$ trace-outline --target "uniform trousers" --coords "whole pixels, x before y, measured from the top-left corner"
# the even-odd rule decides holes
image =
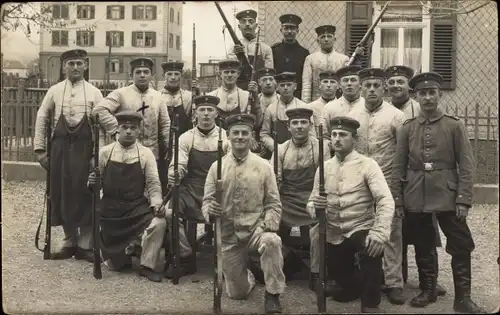
[[[63,224],[64,237],[63,240],[63,247],[78,247],[85,250],[89,250],[93,247],[92,238],[92,227],[83,227],[71,229]]]
[[[282,244],[281,239],[276,233],[264,232],[262,228],[258,227],[251,235],[247,241],[242,240],[236,243],[222,243],[222,266],[226,287],[226,291],[229,298],[238,300],[245,299],[252,290],[255,284],[255,280],[247,268],[248,254],[256,250],[260,256],[260,263],[264,276],[266,291],[272,294],[279,294],[283,293],[286,286],[285,281],[285,276],[283,272],[283,267]]]
[[[385,284],[386,288],[403,288],[402,265],[403,236],[402,227],[402,218],[395,215],[391,224],[391,231],[389,241],[384,246],[383,267]]]
[[[382,267],[382,256],[374,257],[369,256],[365,250],[365,240],[368,234],[369,230],[361,230],[355,232],[348,238],[339,244],[327,244],[327,254],[329,258],[327,264],[329,276],[340,285],[347,295],[361,298],[362,307],[378,307],[380,303],[381,299],[380,287],[382,279],[382,275],[380,271]]]

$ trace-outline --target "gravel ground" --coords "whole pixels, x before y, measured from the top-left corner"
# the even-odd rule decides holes
[[[103,267],[103,280],[93,280],[91,264],[72,259],[64,261],[43,261],[41,253],[34,248],[34,236],[43,206],[44,182],[4,183],[2,179],[2,271],[3,306],[6,313],[30,313],[34,312],[49,313],[59,312],[72,313],[80,312],[97,313],[211,313],[212,301],[212,283],[210,257],[200,257],[198,261],[200,268],[198,274],[182,279],[176,287],[169,282],[153,283],[132,273],[124,274],[112,272]],[[499,217],[498,206],[475,205],[469,220],[476,244],[476,250],[472,253],[473,276],[472,288],[475,301],[491,312],[499,305],[499,268],[497,261],[499,254]],[[450,293],[437,302],[423,309],[412,308],[408,304],[401,306],[392,306],[384,297],[380,307],[391,313],[452,313],[453,287],[449,257],[441,247],[439,251],[440,267],[439,281]],[[284,313],[316,313],[315,296],[308,288],[306,281],[292,281],[282,299]],[[247,301],[232,301],[223,295],[223,312],[228,313],[263,313],[264,286],[257,286]],[[413,250],[410,246],[409,255],[409,282],[405,294],[410,298],[417,294],[415,287],[417,278]],[[328,300],[327,311],[337,313],[359,313],[359,301],[343,304]],[[62,229],[57,227],[53,232],[53,251],[61,246]]]

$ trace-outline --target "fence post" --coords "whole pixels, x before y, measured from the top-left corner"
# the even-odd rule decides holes
[[[16,160],[20,162],[20,144],[22,136],[22,123],[23,125],[22,118],[23,118],[22,111],[24,106],[25,94],[24,96],[25,90],[25,81],[22,77],[18,82],[17,100],[16,104],[15,113],[15,118],[16,150]]]
[[[479,104],[480,103],[476,102],[475,111],[475,120],[474,125],[475,123],[474,134],[474,159],[477,166],[478,161],[477,158],[478,158],[479,142],[478,140],[479,136]]]

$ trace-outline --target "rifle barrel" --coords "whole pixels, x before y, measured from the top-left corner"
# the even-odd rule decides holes
[[[92,223],[93,259],[93,275],[95,279],[101,279],[102,277],[101,263],[100,252],[100,218],[99,207],[101,184],[101,175],[99,169],[99,126],[98,122],[99,120],[99,116],[97,113],[96,115],[94,127],[94,168],[96,176],[96,184],[93,191],[93,199],[92,206],[93,204],[92,215]]]

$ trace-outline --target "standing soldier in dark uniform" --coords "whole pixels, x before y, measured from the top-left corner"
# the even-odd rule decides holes
[[[83,75],[88,66],[86,62],[87,53],[83,50],[77,49],[64,52],[61,57],[67,79],[51,87],[47,92],[37,113],[35,128],[34,149],[40,163],[45,169],[50,162],[50,196],[52,204],[52,226],[62,226],[65,234],[62,250],[52,254],[50,259],[68,259],[72,257],[89,261],[93,261],[91,246],[91,204],[92,196],[86,186],[89,170],[89,164],[93,154],[93,142],[90,116],[92,109],[103,99],[102,92],[84,79]],[[47,161],[47,154],[45,144],[47,123],[51,123],[53,132],[51,139],[50,161]]]
[[[420,104],[410,97],[409,80],[414,76],[414,71],[412,68],[405,66],[390,66],[385,69],[387,76],[386,84],[391,98],[391,104],[403,112],[406,119],[411,119],[417,117],[420,113]],[[408,234],[408,221],[403,217],[403,257],[407,257],[407,248],[409,244],[413,244],[413,242]],[[441,240],[435,214],[433,217],[433,223],[436,230],[436,243],[438,247],[441,247]],[[446,290],[437,283],[437,295],[446,295]],[[423,276],[423,272],[419,269],[420,289],[423,289],[424,283]],[[436,253],[436,262],[438,262],[437,250]],[[438,265],[436,265],[436,272],[439,271]]]
[[[419,116],[405,122],[399,135],[396,152],[393,164],[392,186],[396,208],[405,208],[411,234],[414,238],[416,259],[419,269],[423,271],[425,285],[420,294],[411,301],[413,307],[424,307],[437,300],[436,287],[437,280],[435,248],[436,244],[435,231],[432,221],[432,214],[435,213],[440,226],[447,238],[446,250],[452,257],[451,262],[455,291],[454,308],[455,312],[472,313],[484,313],[483,309],[476,305],[471,298],[471,252],[476,248],[466,220],[472,201],[474,167],[473,152],[463,123],[457,118],[443,113],[438,107],[442,94],[440,89],[443,79],[438,73],[428,72],[413,77],[409,83],[414,92],[422,110]]]
[[[242,11],[236,14],[236,18],[239,22],[238,26],[243,36],[240,40],[243,45],[234,45],[231,51],[233,52],[229,54],[229,58],[236,58],[238,54],[243,52],[247,57],[251,66],[253,62],[255,50],[255,46],[257,42],[256,38],[257,18],[257,12],[251,9]],[[271,47],[265,43],[259,41],[259,49],[257,57],[256,68],[255,70],[265,67],[269,68],[273,68],[273,57]],[[237,83],[238,87],[247,90],[251,75],[246,69],[242,69],[238,77]]]
[[[298,78],[297,87],[294,94],[296,98],[301,99],[302,87],[302,73],[305,60],[310,53],[308,50],[299,44],[296,38],[299,31],[299,24],[303,21],[299,16],[292,14],[285,14],[279,17],[281,24],[281,28],[280,30],[283,36],[283,40],[271,46],[272,52],[273,53],[274,67],[277,73],[288,72],[295,72]]]

